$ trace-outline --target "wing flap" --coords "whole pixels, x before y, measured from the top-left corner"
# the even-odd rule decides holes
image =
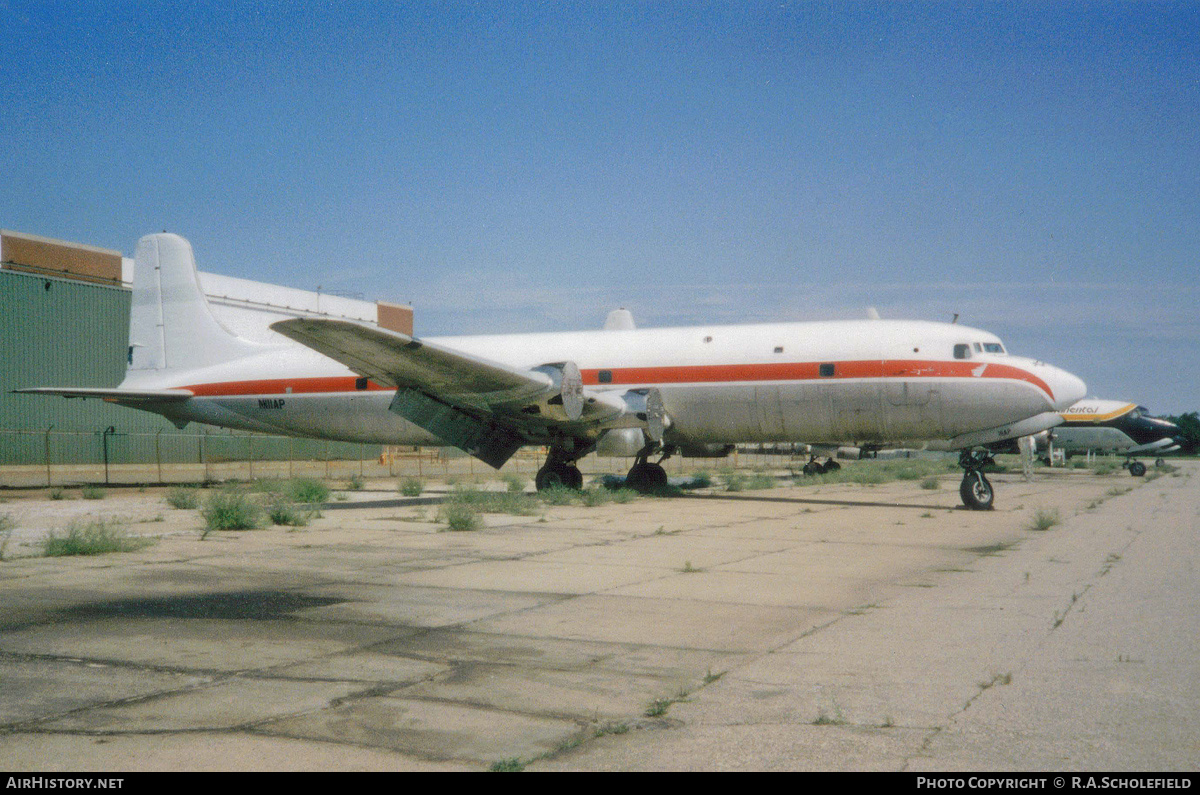
[[[399,415],[495,468],[499,469],[526,441],[522,435],[499,424],[437,401],[416,390],[408,389],[398,389],[389,409]]]

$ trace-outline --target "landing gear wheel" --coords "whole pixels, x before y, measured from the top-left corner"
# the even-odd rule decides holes
[[[539,470],[535,477],[535,485],[538,492],[543,491],[549,488],[558,487],[579,490],[582,486],[582,474],[578,468],[572,465],[566,464],[554,465],[548,464]]]
[[[1156,459],[1155,464],[1156,468],[1161,468],[1165,466],[1165,460],[1161,457]]]
[[[976,470],[966,471],[960,487],[960,495],[964,505],[971,510],[991,510],[994,499],[994,490],[984,474]]]
[[[824,465],[824,470],[826,473],[840,470],[841,466],[838,462],[831,458],[828,458]]]
[[[643,493],[660,490],[668,485],[668,479],[664,468],[658,464],[647,462],[641,462],[635,464],[628,472],[625,482],[626,487],[630,488]]]
[[[1146,468],[1144,464],[1137,461],[1133,461],[1128,466],[1130,474],[1135,477],[1140,477],[1144,476],[1146,472]]]

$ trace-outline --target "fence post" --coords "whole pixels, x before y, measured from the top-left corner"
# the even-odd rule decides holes
[[[109,486],[109,461],[108,442],[109,436],[115,433],[115,426],[110,426],[102,432],[102,440],[105,480],[105,484]]]
[[[206,449],[207,431],[202,430],[199,438],[201,463],[203,464],[204,478],[205,483],[209,483],[210,479],[209,466],[206,454]]]
[[[249,474],[248,478],[250,482],[254,480],[253,473],[253,462],[252,439],[253,435],[251,431],[247,436],[247,448],[248,470]]]
[[[158,476],[158,483],[163,484],[163,479],[161,453],[161,434],[164,429],[160,428],[157,432],[155,437],[156,457],[156,461]]]
[[[53,424],[48,427],[44,438],[45,458],[47,482],[47,487],[52,486],[51,469],[50,436],[50,432],[54,426]]]

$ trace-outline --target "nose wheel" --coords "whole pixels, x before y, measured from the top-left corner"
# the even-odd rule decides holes
[[[964,505],[971,510],[992,510],[994,501],[994,490],[991,484],[982,471],[983,467],[995,462],[991,455],[984,453],[974,453],[970,451],[963,451],[960,455],[959,463],[965,470],[963,479],[960,485],[960,496]]]

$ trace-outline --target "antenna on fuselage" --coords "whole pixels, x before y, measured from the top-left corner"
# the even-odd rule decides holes
[[[953,316],[951,323],[956,324],[959,317],[959,313],[954,313]]]
[[[876,308],[872,306],[868,306],[866,311],[868,319],[875,320],[880,320],[881,316]]]

